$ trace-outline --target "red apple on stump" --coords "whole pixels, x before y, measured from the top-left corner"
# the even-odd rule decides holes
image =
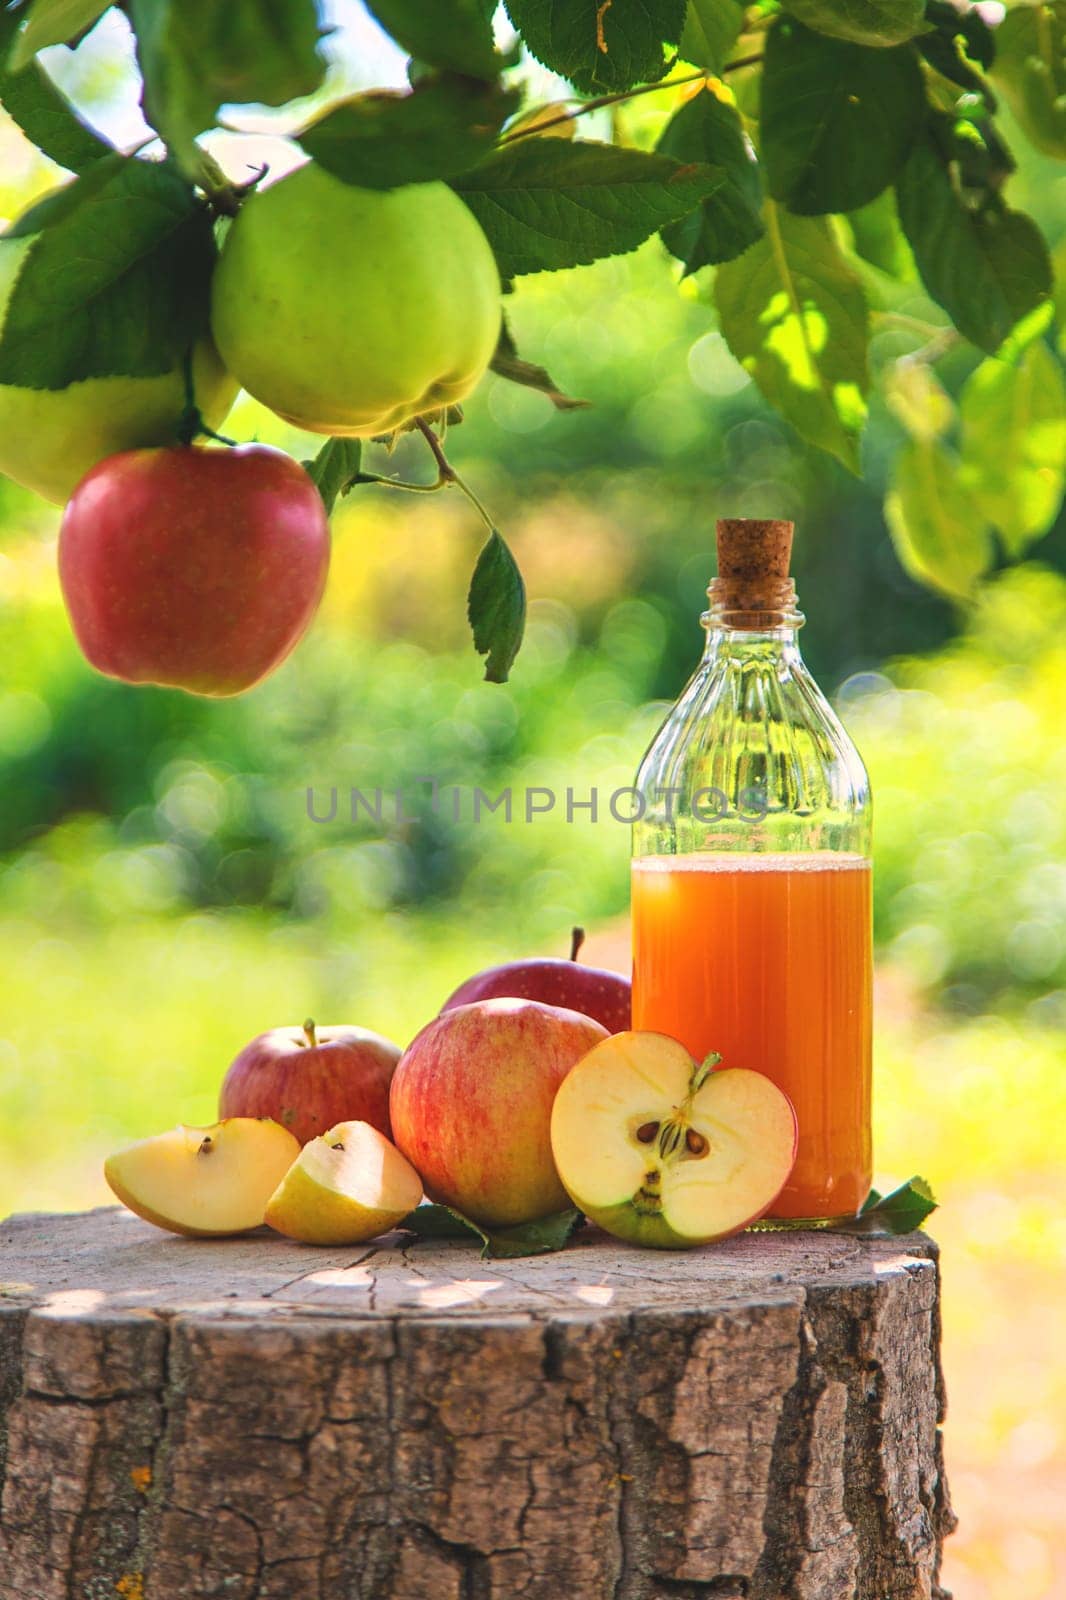
[[[341,1122],[366,1122],[387,1137],[391,1137],[389,1110],[390,1083],[401,1054],[400,1047],[376,1033],[353,1026],[318,1028],[310,1019],[300,1028],[277,1028],[257,1036],[237,1056],[226,1073],[220,1093],[220,1117],[268,1117],[283,1125],[304,1145]]]
[[[308,474],[289,455],[264,445],[221,448],[187,446],[129,451],[103,459],[81,479],[64,512],[59,541],[59,576],[75,636],[89,662],[101,672],[133,683],[150,683],[210,696],[236,695],[256,683],[286,658],[307,629],[321,599],[329,562],[328,522],[321,498]]]
[[[608,1033],[598,1022],[576,1011],[515,998],[495,998],[447,1010],[422,1029],[403,1054],[392,1082],[390,1106],[394,1142],[421,1175],[427,1194],[490,1228],[517,1225],[566,1208],[570,1203],[556,1171],[550,1140],[551,1114],[556,1092],[572,1066]]]
[[[524,998],[577,1011],[596,1020],[611,1034],[627,1030],[631,1027],[631,984],[628,978],[610,970],[581,966],[578,955],[585,938],[584,929],[576,927],[572,930],[570,959],[536,958],[511,962],[483,971],[465,981],[444,1004],[442,1011],[493,997],[511,997]]]

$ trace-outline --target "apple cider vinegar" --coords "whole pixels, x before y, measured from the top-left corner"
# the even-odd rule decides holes
[[[636,779],[644,810],[633,828],[633,1026],[671,1035],[698,1059],[719,1051],[723,1066],[761,1071],[789,1096],[798,1117],[798,1152],[791,1177],[767,1216],[780,1224],[824,1222],[857,1212],[870,1189],[871,1175],[872,940],[869,788],[860,756],[804,666],[795,636],[803,621],[788,574],[792,531],[790,523],[734,520],[718,524],[719,576],[711,585],[705,658],[647,752]]]
[[[672,1034],[699,1060],[715,1049],[726,1063],[763,1072],[791,1098],[801,1133],[793,1174],[770,1214],[780,1218],[825,1218],[857,1211],[870,1187],[871,879],[869,864],[862,856],[838,853],[732,855],[707,852],[681,857],[648,856],[633,863],[634,1027]]]

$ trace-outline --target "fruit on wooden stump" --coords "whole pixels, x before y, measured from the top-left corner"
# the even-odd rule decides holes
[[[352,1026],[318,1027],[310,1018],[300,1027],[277,1028],[260,1034],[241,1051],[228,1069],[220,1093],[219,1114],[222,1118],[236,1116],[271,1117],[292,1132],[302,1145],[340,1123],[365,1122],[390,1138],[389,1103],[390,1083],[402,1050],[378,1033]]]
[[[616,972],[580,965],[578,956],[585,937],[582,928],[573,928],[570,959],[536,958],[511,962],[480,972],[464,982],[445,1003],[443,1010],[489,998],[507,996],[530,999],[578,1011],[599,1021],[611,1034],[629,1029],[631,1024],[631,987],[629,979]]]
[[[435,182],[375,191],[348,185],[311,163],[248,196],[228,233],[213,282],[212,328],[224,360],[250,394],[291,423],[318,434],[372,436],[389,433],[416,417],[460,401],[474,388],[495,351],[501,323],[500,281],[491,248],[473,214],[446,184]]]
[[[229,448],[179,447],[125,452],[98,463],[78,485],[64,513],[59,540],[59,575],[73,629],[85,656],[100,672],[131,682],[176,687],[207,696],[235,695],[255,684],[283,661],[309,627],[324,589],[329,559],[329,527],[321,497],[306,472],[287,454],[264,445]]]
[[[717,1055],[698,1064],[680,1043],[662,1034],[636,1031],[617,1034],[595,1046],[565,1078],[553,1107],[551,1133],[556,1166],[570,1198],[590,1219],[621,1239],[662,1248],[683,1248],[722,1239],[758,1219],[771,1206],[787,1180],[796,1156],[797,1121],[790,1100],[764,1075],[740,1068],[717,1069]]]
[[[553,1162],[550,1139],[551,1109],[557,1090],[569,1070],[607,1032],[599,1023],[579,1012],[521,999],[495,998],[448,1010],[425,1026],[404,1052],[393,1079],[390,1106],[395,1142],[422,1176],[427,1194],[491,1228],[518,1225],[566,1208],[568,1201]]]
[[[307,1143],[268,1201],[265,1218],[269,1226],[300,1242],[322,1245],[346,1245],[364,1242],[398,1225],[422,1200],[422,1180],[408,1161],[379,1130],[363,1120],[344,1121]]]
[[[65,502],[89,469],[106,457],[132,449],[177,443],[186,400],[186,382],[181,362],[169,371],[150,377],[109,376],[80,380],[60,389],[40,389],[0,383],[0,472],[57,505]],[[204,421],[212,430],[220,427],[238,392],[238,383],[226,370],[212,340],[204,336],[193,345],[192,374],[195,399]],[[25,257],[35,241],[35,236],[0,238],[0,330]]]
[[[144,1219],[164,1229],[187,1236],[217,1236],[245,1232],[263,1224],[267,1202],[300,1150],[297,1140],[280,1125],[267,1119],[231,1118],[206,1127],[180,1126],[136,1143],[106,1159],[104,1170],[106,1181],[121,1202]]]

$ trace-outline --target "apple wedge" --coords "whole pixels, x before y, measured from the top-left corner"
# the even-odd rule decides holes
[[[595,1044],[563,1080],[552,1108],[551,1143],[559,1176],[571,1199],[590,1219],[620,1239],[660,1248],[686,1248],[722,1239],[761,1217],[787,1182],[796,1154],[797,1122],[791,1102],[766,1076],[744,1069],[714,1070],[720,1058],[713,1055],[698,1064],[674,1038],[651,1032],[626,1031]]]
[[[104,1177],[120,1201],[144,1219],[171,1232],[194,1237],[209,1237],[245,1232],[262,1225],[267,1201],[300,1150],[298,1139],[272,1120],[235,1117],[204,1127],[181,1126],[136,1143],[106,1159]]]
[[[396,1226],[423,1199],[422,1181],[412,1165],[377,1129],[362,1121],[343,1122],[306,1144],[271,1196],[266,1207],[265,1220],[278,1231],[305,1244],[344,1245],[362,1243]]]

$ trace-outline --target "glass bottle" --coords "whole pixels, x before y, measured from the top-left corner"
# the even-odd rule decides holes
[[[723,1064],[762,1071],[791,1096],[799,1124],[798,1156],[791,1177],[768,1216],[782,1224],[820,1223],[858,1211],[871,1182],[871,810],[867,775],[857,751],[803,663],[796,636],[803,622],[789,570],[793,527],[789,522],[733,519],[717,523],[719,575],[710,585],[705,656],[641,762],[636,781],[643,809],[633,829],[632,898],[634,955],[633,1026],[676,1036],[698,1060],[718,1050]]]

